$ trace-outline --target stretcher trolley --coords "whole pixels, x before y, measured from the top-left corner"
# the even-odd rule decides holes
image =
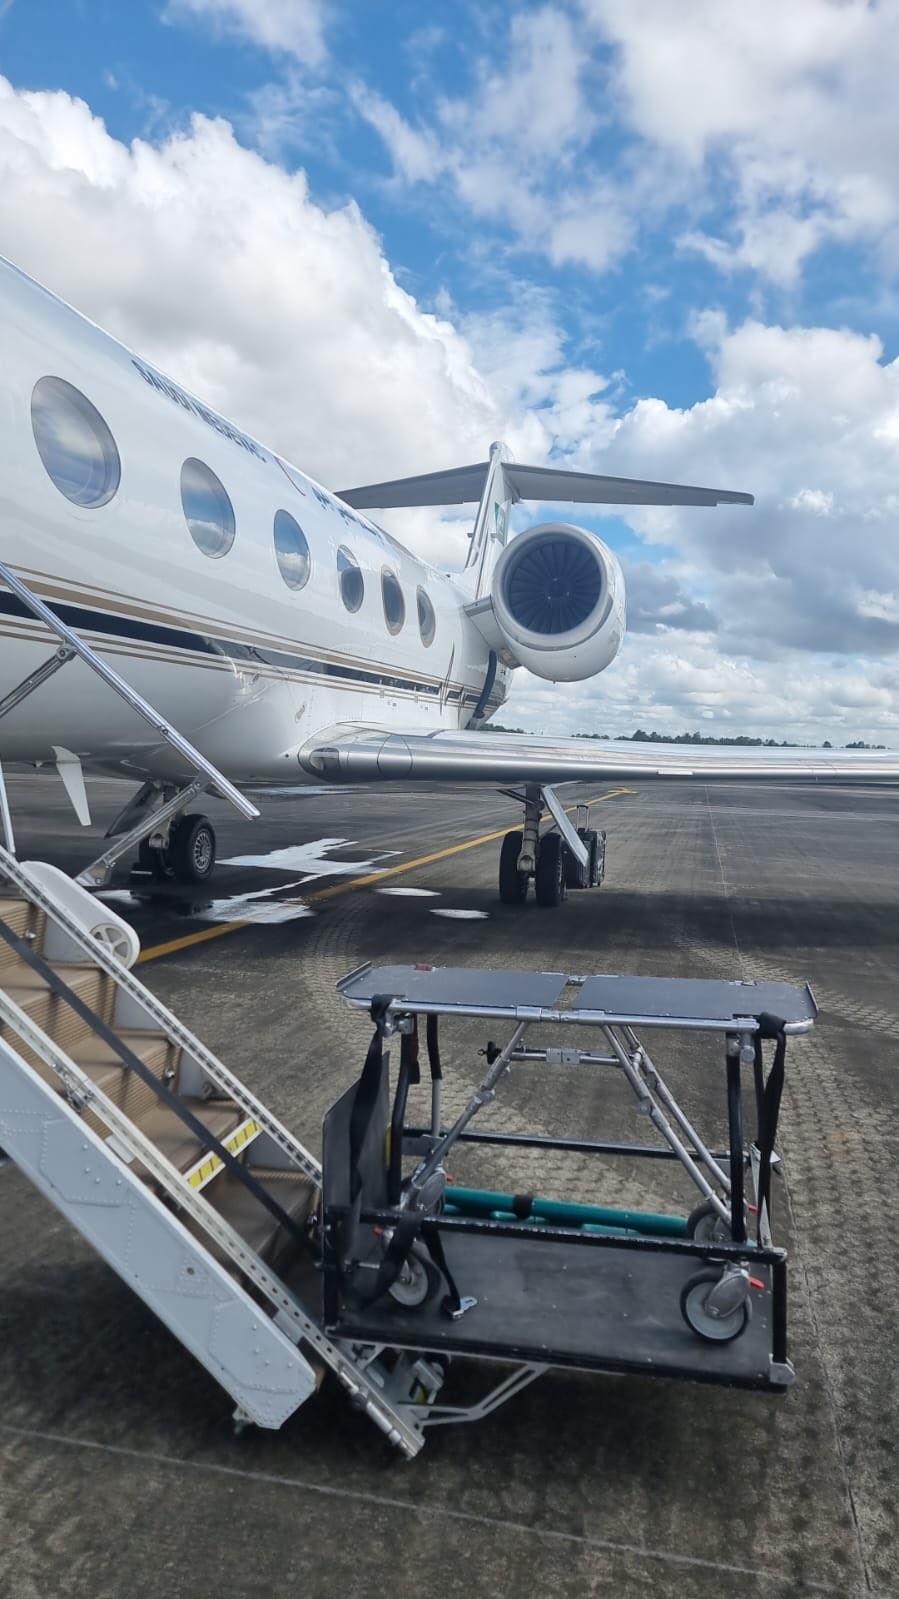
[[[788,1036],[809,1031],[817,1013],[812,991],[783,984],[466,968],[368,965],[350,974],[337,985],[346,1003],[370,1011],[375,1029],[360,1078],[330,1109],[324,1123],[321,1227],[324,1322],[331,1336],[380,1357],[395,1350],[396,1387],[419,1427],[482,1417],[553,1366],[658,1375],[782,1392],[795,1376],[787,1352],[786,1252],[772,1238],[771,1186]],[[697,1189],[697,1206],[687,1215],[658,1214],[457,1185],[446,1178],[451,1153],[474,1143],[482,1158],[514,1144],[533,1157],[535,1178],[551,1152],[574,1151],[593,1160],[679,1161]],[[554,1073],[617,1072],[657,1136],[652,1143],[603,1142],[581,1127],[577,1139],[483,1128],[483,1111],[502,1099],[504,1080],[520,1069]],[[701,1101],[726,1129],[726,1149],[712,1150],[682,1108],[650,1054],[674,1032],[719,1035],[721,1076],[702,1061]],[[444,1116],[440,1031],[455,1018],[479,1018],[489,1025],[478,1083],[451,1120]],[[495,1384],[472,1403],[444,1403],[440,1393],[449,1356],[494,1361]],[[430,1073],[430,1111],[410,1121],[410,1091]]]

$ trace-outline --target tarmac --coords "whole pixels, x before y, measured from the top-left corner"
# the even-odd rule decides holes
[[[592,825],[608,829],[607,882],[553,910],[501,907],[495,887],[499,835],[518,818],[496,792],[317,791],[261,797],[261,820],[245,825],[214,806],[222,864],[203,895],[166,885],[134,890],[121,873],[113,903],[139,927],[146,957],[138,973],[316,1151],[323,1111],[359,1073],[369,1027],[335,997],[336,979],[365,960],[810,981],[822,1012],[814,1033],[789,1048],[774,1221],[790,1252],[790,1352],[798,1378],[785,1398],[670,1381],[557,1371],[478,1424],[435,1428],[417,1459],[407,1463],[330,1383],[277,1433],[232,1430],[229,1399],[13,1168],[0,1173],[4,1224],[0,1238],[0,1594],[19,1599],[211,1599],[211,1595],[447,1599],[475,1594],[521,1596],[693,1596],[898,1595],[899,1256],[892,1210],[899,1166],[899,992],[899,837],[896,790],[687,783],[563,790],[566,805],[592,797]],[[646,1136],[616,1084],[521,1068],[491,1113],[494,1126],[592,1136]],[[691,1193],[665,1168],[654,1192],[623,1166],[611,1176],[582,1155],[537,1170],[520,1151],[471,1156],[459,1175],[499,1187],[690,1209]],[[88,784],[97,827],[80,831],[56,780],[39,774],[9,781],[19,854],[77,869],[99,852],[103,829],[127,791],[110,782]],[[724,1077],[717,1051],[672,1039],[658,1056],[674,1088],[713,1139],[722,1132]],[[484,1029],[467,1028],[447,1048],[447,1095],[460,1099],[483,1067]]]

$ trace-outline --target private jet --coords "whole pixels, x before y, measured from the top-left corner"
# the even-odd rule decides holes
[[[532,882],[539,905],[558,906],[569,888],[595,886],[603,877],[604,837],[567,813],[554,786],[564,782],[650,778],[858,780],[899,777],[899,760],[889,752],[689,748],[511,735],[484,729],[503,704],[517,667],[555,685],[591,679],[616,660],[626,631],[625,582],[616,553],[594,532],[563,522],[537,523],[509,538],[511,507],[526,502],[710,507],[753,504],[751,494],[521,465],[498,442],[478,464],[332,492],[235,425],[8,262],[0,260],[0,325],[4,358],[0,379],[0,761],[56,765],[81,823],[90,821],[84,773],[132,778],[138,788],[108,829],[109,846],[78,880],[100,888],[123,857],[137,851],[136,871],[153,878],[201,883],[215,868],[216,839],[209,817],[189,808],[202,793],[218,792],[249,818],[259,813],[242,790],[310,784],[493,784],[521,808],[522,824],[506,833],[499,856],[499,892],[505,904],[522,904]],[[369,517],[375,509],[470,504],[476,507],[465,570],[446,574],[415,556]],[[0,774],[0,810],[10,838],[12,824]]]

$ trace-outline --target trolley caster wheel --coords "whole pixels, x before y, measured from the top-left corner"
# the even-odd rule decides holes
[[[389,1297],[397,1304],[407,1309],[420,1308],[435,1294],[442,1281],[440,1274],[429,1258],[416,1252],[414,1247],[403,1263],[398,1276],[388,1290]]]
[[[709,1268],[694,1275],[684,1284],[680,1297],[680,1308],[684,1319],[693,1332],[706,1341],[723,1343],[732,1341],[742,1334],[750,1319],[751,1307],[748,1297],[742,1297],[732,1304],[728,1304],[743,1287],[736,1284],[736,1277],[746,1280],[743,1272],[729,1274],[735,1279],[732,1290],[727,1282],[728,1274]],[[724,1301],[720,1308],[714,1302],[714,1289],[722,1290],[718,1297]]]
[[[499,865],[499,895],[501,903],[511,905],[523,903],[527,897],[529,880],[527,874],[518,871],[518,864],[523,838],[522,831],[511,831],[505,835],[501,847]]]
[[[562,837],[557,833],[548,833],[539,841],[535,877],[535,891],[538,904],[543,907],[555,907],[562,903],[567,896],[565,851]]]
[[[730,1226],[720,1216],[711,1201],[707,1200],[697,1206],[691,1213],[687,1220],[687,1234],[691,1239],[701,1242],[732,1243],[732,1234]]]
[[[166,853],[174,876],[177,880],[187,883],[205,882],[213,873],[216,857],[216,834],[208,818],[200,814],[189,814],[179,818],[171,827],[169,849]]]

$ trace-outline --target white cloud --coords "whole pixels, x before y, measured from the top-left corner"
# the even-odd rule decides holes
[[[817,516],[830,516],[833,510],[834,500],[833,493],[817,489],[802,488],[793,496],[787,502],[792,510],[806,510]]]
[[[356,85],[352,92],[353,101],[360,114],[380,136],[390,153],[397,173],[404,181],[412,183],[436,180],[446,167],[447,160],[434,133],[413,128],[385,98],[362,85]]]
[[[661,634],[630,637],[617,664],[593,683],[567,685],[563,702],[557,690],[523,676],[500,715],[502,723],[549,734],[562,730],[627,735],[639,727],[670,733],[698,730],[717,736],[734,734],[818,744],[826,738],[839,745],[860,738],[899,747],[899,666],[870,663],[843,671],[828,658],[796,654],[769,663],[719,655],[713,640]]]
[[[410,184],[448,183],[460,201],[480,220],[508,225],[524,247],[544,251],[555,265],[574,263],[599,272],[616,263],[629,249],[634,231],[630,211],[619,185],[591,166],[584,169],[581,157],[601,121],[598,95],[591,93],[593,72],[589,43],[562,5],[549,4],[513,14],[501,56],[487,52],[473,61],[474,85],[467,95],[430,95],[428,110],[430,121],[415,126],[379,94],[359,86],[353,95],[357,109],[379,135],[391,157],[397,179]]]
[[[899,13],[894,6],[868,4],[868,0],[759,0],[679,0],[675,26],[659,26],[658,0],[582,0],[599,38],[615,47],[612,82],[623,119],[647,144],[692,168],[698,192],[702,174],[723,167],[735,189],[736,214],[732,241],[708,235],[701,229],[686,230],[683,241],[719,266],[748,268],[788,288],[796,282],[804,260],[824,242],[881,239],[899,216],[899,176],[893,156],[899,123],[895,87],[899,63]]]
[[[827,244],[858,244],[878,250],[894,269],[899,249],[899,172],[894,157],[899,126],[899,9],[862,0],[711,0],[678,0],[675,17],[663,16],[659,0],[559,0],[513,13],[501,58],[485,42],[470,60],[472,88],[453,97],[416,82],[424,109],[417,124],[372,91],[359,91],[356,105],[384,140],[400,182],[449,186],[476,218],[508,226],[525,248],[542,251],[555,266],[573,264],[599,274],[619,264],[646,230],[677,214],[680,245],[729,274],[739,270],[784,289],[795,289],[808,258]]]
[[[515,306],[501,316],[461,317],[445,295],[440,316],[427,312],[397,283],[375,233],[353,203],[328,211],[312,199],[303,173],[291,174],[238,144],[228,124],[197,117],[187,131],[160,140],[120,144],[83,103],[61,93],[20,93],[0,79],[0,232],[13,259],[245,426],[334,486],[480,459],[491,439],[505,436],[521,460],[554,458],[595,470],[754,489],[756,510],[631,512],[629,519],[651,545],[663,542],[679,553],[633,574],[638,633],[609,673],[564,695],[524,678],[503,720],[552,728],[719,725],[778,735],[789,729],[870,738],[896,727],[899,680],[899,364],[885,360],[880,342],[845,330],[768,326],[753,320],[731,330],[719,311],[697,315],[693,332],[710,361],[713,393],[689,408],[645,397],[621,413],[614,382],[587,362],[571,365],[547,296],[521,286]],[[463,558],[468,517],[414,512],[396,520],[397,531],[437,560]]]
[[[189,130],[155,145],[141,140],[128,147],[113,139],[84,103],[59,93],[19,93],[0,79],[0,234],[16,262],[257,434],[330,483],[365,480],[477,459],[514,419],[505,417],[475,365],[466,339],[447,321],[425,312],[396,282],[373,231],[353,203],[328,212],[311,199],[303,173],[289,174],[239,145],[227,123],[196,117]]]
[[[899,628],[890,616],[858,608],[856,589],[884,595],[899,589],[899,541],[892,532],[899,518],[899,431],[892,430],[899,411],[899,363],[885,361],[879,341],[844,330],[775,327],[750,321],[731,331],[709,319],[702,329],[707,341],[718,326],[718,343],[709,347],[715,381],[715,394],[687,409],[672,408],[657,399],[641,400],[618,421],[610,445],[589,455],[593,467],[755,491],[758,503],[752,511],[722,508],[712,512],[671,510],[634,512],[629,519],[651,542],[672,544],[705,575],[708,602],[720,619],[719,648],[759,656],[795,647],[840,653],[889,654],[899,650]]]
[[[208,23],[216,29],[234,32],[267,50],[284,53],[312,66],[319,66],[326,58],[324,0],[170,0],[164,16],[176,21],[188,17]]]

